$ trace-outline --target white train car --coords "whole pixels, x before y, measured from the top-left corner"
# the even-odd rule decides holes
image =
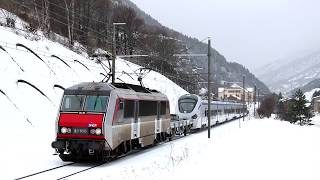
[[[200,96],[192,94],[187,94],[180,97],[178,101],[177,108],[177,114],[180,120],[188,120],[192,121],[191,129],[199,129],[203,128],[208,127],[208,116],[207,118],[208,110],[208,100],[203,100]],[[247,106],[241,103],[224,101],[211,101],[211,125],[222,123],[230,120],[242,117],[243,113],[247,111]]]

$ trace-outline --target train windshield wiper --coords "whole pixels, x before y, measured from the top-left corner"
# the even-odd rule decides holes
[[[96,111],[96,107],[99,96],[100,95],[96,96],[94,97],[96,97],[93,110]]]

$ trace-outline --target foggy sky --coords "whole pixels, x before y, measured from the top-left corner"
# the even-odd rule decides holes
[[[238,62],[253,70],[271,62],[289,58],[302,56],[316,51],[320,51],[320,1],[316,0],[132,0],[137,6],[156,19],[162,24],[189,36],[198,38],[200,40],[211,35],[213,47],[226,57],[228,61]]]

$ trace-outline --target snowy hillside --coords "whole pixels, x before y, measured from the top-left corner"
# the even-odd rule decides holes
[[[294,89],[305,85],[311,81],[315,79],[320,78],[320,52],[317,52],[310,55],[292,60],[290,61],[286,60],[282,61],[277,61],[262,68],[255,71],[258,78],[268,85],[272,91],[278,92],[282,92],[287,93]]]
[[[84,81],[90,82],[94,81],[99,82],[104,78],[100,73],[105,73],[101,66],[93,61],[88,59],[85,53],[81,55],[69,50],[63,46],[47,39],[39,32],[32,35],[20,30],[15,30],[0,26],[0,54],[1,58],[0,63],[0,98],[1,120],[6,124],[1,126],[0,131],[1,143],[2,141],[0,159],[6,159],[7,164],[1,164],[0,180],[4,177],[11,179],[15,176],[15,169],[16,163],[22,160],[29,163],[35,162],[41,166],[42,162],[47,165],[61,160],[56,156],[49,160],[45,157],[45,162],[42,161],[44,157],[51,156],[54,152],[50,145],[55,137],[55,122],[58,109],[63,91],[62,89]],[[156,72],[151,72],[142,80],[146,87],[158,90],[168,96],[170,103],[170,107],[171,113],[174,113],[177,99],[180,95],[186,94],[187,92],[162,75]],[[116,75],[118,82],[124,81],[129,83],[138,84],[137,77],[135,71],[141,67],[121,59],[116,59]],[[23,22],[17,19],[16,27],[23,29]],[[25,163],[21,169],[28,169]],[[124,71],[131,75],[125,75]]]

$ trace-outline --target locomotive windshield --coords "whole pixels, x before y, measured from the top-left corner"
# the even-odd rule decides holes
[[[85,98],[85,96],[81,95],[67,95],[65,96],[64,97],[63,103],[61,109],[63,111],[80,111],[82,110]]]
[[[179,102],[179,111],[182,113],[188,113],[192,112],[197,102],[197,100],[195,99],[190,98],[186,98],[184,99],[180,99]]]
[[[79,111],[98,112],[105,112],[107,107],[108,100],[109,100],[107,96],[94,96],[76,95],[65,95],[63,101],[61,108],[61,111]]]
[[[87,97],[85,105],[85,111],[96,112],[105,112],[106,110],[106,106],[108,102],[108,97],[106,96],[87,96]]]

